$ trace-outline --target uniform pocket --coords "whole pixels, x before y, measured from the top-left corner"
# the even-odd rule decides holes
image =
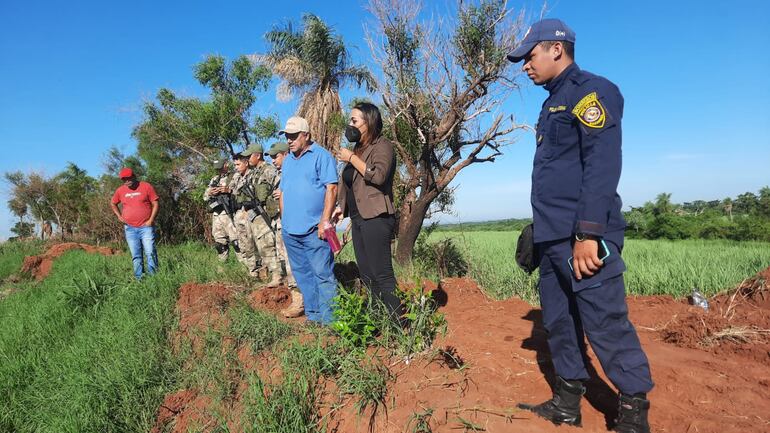
[[[558,123],[552,121],[545,132],[542,141],[538,147],[538,152],[540,152],[540,158],[546,160],[552,159],[555,154],[555,150],[558,145],[558,139],[559,127]]]
[[[590,277],[579,280],[575,278],[573,272],[571,280],[573,292],[577,292],[589,288],[595,288],[600,286],[603,282],[620,275],[625,272],[626,268],[625,264],[616,246],[610,242],[606,242],[610,251],[610,256],[605,260],[604,265],[600,268],[599,272]]]

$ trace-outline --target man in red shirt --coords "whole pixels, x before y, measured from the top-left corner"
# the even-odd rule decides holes
[[[157,253],[155,247],[155,236],[153,224],[159,209],[158,197],[152,185],[146,182],[138,181],[130,168],[123,168],[120,172],[119,177],[124,183],[116,191],[111,200],[111,208],[120,221],[124,223],[124,227],[126,238],[132,257],[134,273],[137,279],[141,279],[144,271],[143,262],[143,252],[147,259],[147,273],[152,275],[156,272],[158,264]],[[122,210],[118,208],[118,204],[122,204]]]

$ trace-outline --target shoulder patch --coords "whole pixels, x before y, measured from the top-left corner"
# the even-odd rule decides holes
[[[572,111],[572,112],[582,123],[591,128],[603,128],[606,120],[606,109],[601,105],[596,92],[592,92],[581,99],[575,106]]]

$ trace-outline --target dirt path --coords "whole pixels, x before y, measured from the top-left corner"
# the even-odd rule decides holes
[[[120,254],[119,250],[106,247],[98,247],[81,243],[67,242],[54,245],[48,249],[45,253],[38,255],[25,257],[19,273],[32,276],[38,281],[44,279],[51,271],[54,260],[66,252],[77,249],[92,253],[107,255],[111,255]]]

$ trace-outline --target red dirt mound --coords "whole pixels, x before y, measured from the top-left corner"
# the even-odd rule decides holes
[[[246,289],[239,287],[230,287],[217,283],[206,284],[186,283],[179,288],[179,296],[176,306],[179,322],[178,332],[171,337],[173,346],[176,352],[185,344],[191,344],[194,356],[190,362],[195,362],[195,356],[201,356],[204,343],[204,332],[210,328],[221,331],[225,331],[228,325],[227,311],[236,293]],[[182,433],[190,431],[210,431],[217,423],[214,409],[226,403],[213,401],[207,389],[199,390],[184,389],[167,395],[158,410],[155,424],[151,431],[155,433],[166,432]],[[258,289],[248,296],[248,302],[257,308],[278,310],[289,304],[291,294],[287,288]],[[225,335],[221,351],[238,350],[240,361],[245,365],[255,365],[255,358],[247,348],[235,349],[232,339]],[[237,407],[238,397],[231,402],[227,402],[229,410]],[[241,383],[238,388],[237,395],[241,394],[246,387],[246,383]]]
[[[187,283],[179,288],[179,298],[176,305],[179,319],[179,334],[186,335],[193,329],[205,329],[208,325],[218,323],[224,318],[224,314],[229,304],[233,294],[233,290],[221,284],[209,284]]]
[[[406,366],[402,361],[390,369],[397,377],[387,390],[387,419],[381,408],[374,425],[374,432],[410,432],[420,418],[430,424],[433,432],[477,431],[498,432],[604,432],[616,414],[616,394],[590,349],[588,354],[593,364],[586,398],[583,404],[583,428],[557,427],[527,412],[516,409],[516,402],[539,402],[550,398],[551,392],[547,382],[554,378],[540,309],[518,299],[496,301],[488,299],[472,280],[461,279],[444,279],[439,290],[446,294],[446,305],[442,308],[448,323],[448,334],[434,343],[443,350],[433,359],[418,359]],[[714,352],[710,349],[677,347],[663,340],[660,331],[689,314],[704,315],[698,308],[665,296],[628,298],[631,321],[636,325],[644,348],[649,358],[656,387],[650,394],[652,405],[650,416],[653,432],[747,432],[770,431],[770,373],[767,362],[729,350]],[[368,429],[368,416],[357,416],[349,404],[339,416],[338,432],[356,432]]]
[[[749,358],[759,362],[770,363],[770,267],[753,278],[747,280],[733,290],[710,299],[708,311],[692,307],[673,316],[670,322],[665,324],[660,331],[663,341],[682,347],[695,348],[709,351],[715,355],[734,355]]]
[[[119,254],[121,251],[106,247],[96,247],[91,245],[80,243],[68,242],[57,244],[51,247],[44,253],[40,255],[25,257],[20,272],[31,276],[39,281],[45,278],[50,272],[52,268],[54,260],[66,252],[72,250],[79,249],[91,253],[96,253],[104,255],[112,255]]]
[[[291,290],[282,286],[281,287],[269,288],[265,287],[254,291],[248,296],[248,301],[252,308],[266,310],[276,312],[288,307],[291,302]]]

